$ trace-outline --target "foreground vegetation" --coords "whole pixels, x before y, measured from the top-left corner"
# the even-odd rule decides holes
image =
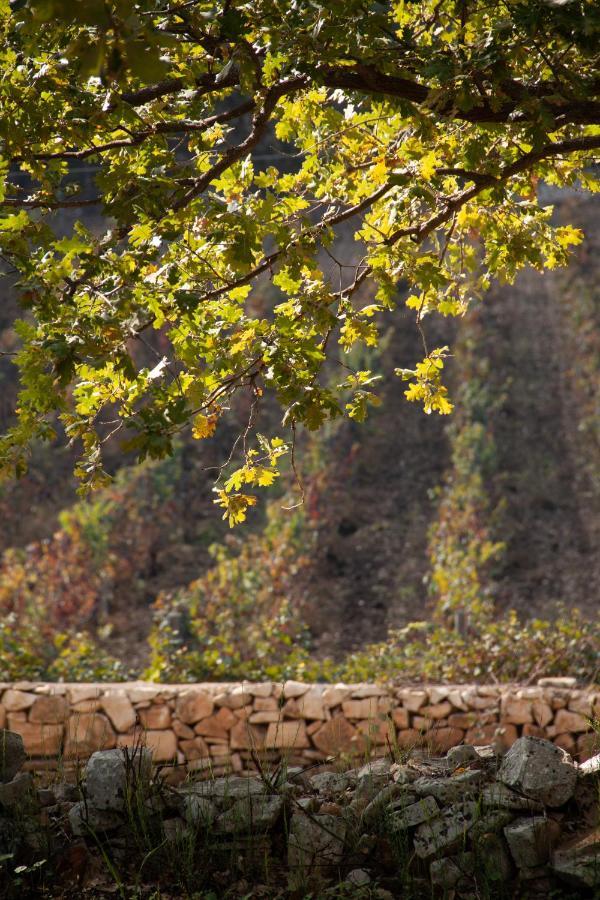
[[[359,898],[366,900],[479,897],[483,900],[595,898],[600,879],[597,834],[588,830],[598,823],[599,778],[597,757],[578,769],[568,755],[548,741],[525,737],[515,742],[503,760],[492,747],[456,746],[443,758],[391,745],[384,759],[339,759],[315,772],[292,768],[284,761],[272,767],[255,754],[256,772],[252,775],[184,779],[175,767],[152,775],[150,753],[142,747],[95,752],[74,780],[71,773],[39,789],[29,773],[19,773],[0,787],[0,896],[5,900],[24,897],[101,898],[116,895],[124,900],[164,900],[168,898],[293,900]]]

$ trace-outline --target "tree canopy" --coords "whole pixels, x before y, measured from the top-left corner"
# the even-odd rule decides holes
[[[77,473],[86,489],[106,482],[102,450],[109,437],[140,458],[169,455],[176,435],[188,426],[198,440],[211,437],[236,394],[247,393],[251,410],[247,426],[219,480],[217,500],[232,524],[244,518],[255,487],[272,484],[300,426],[316,430],[328,419],[343,415],[362,421],[377,398],[377,372],[352,369],[347,354],[356,345],[377,346],[380,314],[405,302],[415,320],[415,356],[396,368],[408,400],[421,403],[426,413],[448,414],[453,408],[443,377],[448,348],[429,346],[427,320],[431,316],[462,317],[496,278],[511,282],[520,268],[562,266],[583,235],[574,228],[552,226],[551,207],[540,201],[539,184],[596,187],[592,164],[600,144],[600,8],[595,0],[388,0],[186,0],[0,0],[0,248],[8,277],[16,278],[24,317],[15,325],[21,344],[15,358],[22,380],[17,423],[0,439],[0,464],[5,472],[23,472],[32,441],[55,438],[57,427],[82,448]],[[93,231],[77,220],[67,235],[56,232],[56,210],[96,208],[106,224]],[[284,410],[279,434],[254,434],[256,408],[273,396]],[[357,249],[351,259],[338,255],[339,229],[352,229]],[[88,166],[94,169],[94,193],[85,190]]]

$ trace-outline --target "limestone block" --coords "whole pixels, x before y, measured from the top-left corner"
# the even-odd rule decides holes
[[[585,888],[600,889],[600,828],[597,827],[583,835],[578,835],[558,847],[553,854],[551,864],[553,870],[570,883]]]
[[[300,697],[296,699],[296,702],[300,715],[307,719],[311,720],[316,719],[323,720],[327,718],[325,707],[323,700],[323,693],[319,687],[312,687]]]
[[[92,834],[96,834],[100,832],[112,830],[119,827],[123,822],[123,817],[119,812],[107,810],[96,810],[82,801],[71,807],[68,814],[69,821],[73,835],[81,837],[88,837]]]
[[[153,701],[160,693],[163,688],[159,685],[141,684],[127,686],[126,691],[128,697],[132,704],[144,703],[149,701]]]
[[[34,693],[39,694],[55,696],[62,696],[66,697],[67,691],[67,686],[62,683],[43,683],[41,684],[37,684],[34,689]]]
[[[574,736],[569,733],[562,733],[553,738],[553,742],[555,745],[569,754],[572,755],[576,752],[577,746]]]
[[[396,743],[399,748],[409,750],[423,745],[424,741],[423,734],[414,728],[410,728],[408,729],[403,729],[398,731],[396,737]]]
[[[587,732],[592,729],[589,720],[579,713],[567,711],[565,708],[557,711],[555,718],[554,725],[557,734],[566,732],[577,733]]]
[[[230,709],[223,707],[214,714],[204,719],[196,725],[194,729],[195,733],[206,737],[210,737],[228,739],[229,732],[236,723],[238,721]]]
[[[144,733],[145,746],[151,751],[153,760],[155,762],[171,761],[177,758],[177,740],[175,734],[169,730],[149,730]]]
[[[142,727],[146,729],[159,730],[166,729],[171,726],[171,709],[165,704],[150,706],[144,709],[139,709],[138,713]]]
[[[476,725],[467,731],[465,737],[465,741],[476,746],[482,746],[493,744],[499,749],[506,749],[512,745],[517,739],[518,735],[516,727],[511,724],[501,725],[497,722],[484,725]]]
[[[567,688],[574,688],[578,680],[574,677],[560,676],[553,676],[551,677],[545,677],[538,679],[537,684],[542,687]]]
[[[478,760],[479,756],[476,750],[472,745],[466,744],[451,747],[446,756],[447,762],[451,769],[455,769],[467,765],[473,761]]]
[[[538,801],[522,796],[501,783],[494,783],[484,787],[481,793],[481,803],[485,807],[518,811],[539,812],[543,812],[543,805]]]
[[[87,799],[89,804],[97,809],[108,810],[124,810],[128,792],[132,797],[139,791],[145,793],[149,787],[152,768],[150,751],[144,748],[137,747],[127,760],[123,749],[112,749],[93,753],[87,762],[84,772]]]
[[[514,698],[510,696],[503,697],[501,707],[501,718],[503,722],[518,724],[533,723],[532,700]]]
[[[210,757],[210,752],[208,746],[202,737],[198,736],[192,740],[180,740],[179,743],[180,750],[184,753],[186,760],[192,760]]]
[[[585,693],[573,693],[570,698],[567,705],[568,710],[590,718],[593,713],[593,709],[596,698],[595,694]]]
[[[264,712],[256,712],[251,714],[248,719],[251,724],[261,724],[276,723],[282,720],[282,714],[278,711],[266,711]]]
[[[232,834],[249,832],[255,835],[259,832],[264,832],[274,827],[283,810],[283,797],[276,796],[251,796],[242,798],[236,801],[233,806],[218,817],[214,824],[215,832],[223,834]]]
[[[207,693],[200,691],[190,691],[183,694],[178,700],[176,706],[176,714],[179,719],[186,724],[195,724],[202,719],[211,715],[214,707],[214,703],[211,697]]]
[[[432,705],[436,705],[449,698],[449,686],[428,686],[429,702]]]
[[[270,697],[273,693],[273,686],[272,682],[262,682],[264,683],[248,684],[246,686],[249,692],[255,697]],[[306,685],[306,689],[308,689],[309,685]]]
[[[56,724],[64,722],[68,718],[69,712],[69,707],[65,697],[61,696],[38,696],[30,708],[29,713],[29,721],[33,722],[51,724]]]
[[[473,854],[466,852],[453,857],[448,857],[431,861],[430,869],[430,877],[432,884],[445,893],[450,892],[466,874],[470,874],[474,871],[475,859]]]
[[[494,697],[497,699],[501,699],[506,690],[500,685],[489,685],[481,684],[476,687],[476,693],[482,697]]]
[[[556,823],[542,816],[534,816],[530,818],[518,819],[504,828],[504,832],[514,863],[520,868],[528,868],[543,865],[548,861],[553,841],[557,838]]]
[[[269,711],[277,711],[279,708],[279,702],[273,697],[264,698],[256,697],[253,704],[254,711],[262,711],[260,712]]]
[[[103,710],[109,718],[117,732],[127,733],[136,723],[136,712],[127,695],[124,691],[115,691],[104,695],[101,702]]]
[[[37,757],[38,755],[42,757],[46,756],[50,757],[59,755],[63,741],[64,727],[62,724],[48,724],[21,722],[18,726],[18,733],[22,736],[24,744],[25,750],[29,756]]]
[[[582,734],[577,737],[576,748],[579,760],[583,764],[595,757],[600,749],[600,736],[595,732]]]
[[[547,734],[545,729],[535,724],[529,723],[523,724],[522,735],[525,736],[531,736],[541,738],[545,738]]]
[[[554,715],[552,708],[544,699],[534,699],[532,703],[532,709],[533,719],[536,724],[541,727],[544,728],[552,722]]]
[[[320,719],[307,725],[306,730],[309,736],[314,734],[321,729],[323,723]]]
[[[97,750],[110,749],[116,747],[116,735],[109,720],[103,715],[99,713],[93,714],[79,714],[71,715],[67,724],[67,736],[65,748],[66,757],[87,756]]]
[[[532,737],[521,737],[513,745],[504,758],[498,774],[499,781],[531,798],[551,807],[559,807],[568,801],[574,792],[577,776],[577,770],[570,756],[562,750],[548,741]]]
[[[99,685],[89,684],[82,684],[80,685],[69,685],[67,692],[68,699],[71,704],[75,704],[81,701],[93,699],[98,699],[102,693],[102,689]]]
[[[456,688],[448,691],[448,699],[450,703],[451,701],[453,707],[460,710],[467,711],[468,707],[463,698],[461,689]]]
[[[415,853],[422,859],[430,859],[439,855],[445,855],[454,848],[458,848],[464,841],[467,831],[472,824],[477,814],[477,804],[473,802],[450,806],[437,817],[418,826],[414,835],[414,845]]]
[[[431,796],[427,796],[410,805],[404,806],[400,809],[395,809],[390,817],[390,824],[393,830],[398,830],[411,828],[427,822],[439,814],[439,809],[435,799]]]
[[[464,692],[463,697],[469,709],[478,710],[489,710],[498,706],[498,696],[481,696],[475,693]]]
[[[408,710],[402,707],[395,707],[392,712],[392,719],[396,727],[400,729],[404,729],[409,727],[410,723],[410,716]]]
[[[438,727],[434,728],[429,737],[432,743],[434,751],[445,753],[450,749],[462,743],[465,734],[464,730],[449,725],[449,726]]]
[[[279,749],[290,748],[309,748],[311,744],[306,732],[306,728],[303,722],[289,722],[273,723],[269,724],[265,742],[265,746]]]
[[[343,685],[335,685],[335,686],[326,687],[323,692],[322,698],[325,706],[330,709],[339,705],[351,695],[351,689]]]
[[[310,685],[296,681],[288,680],[283,687],[283,695],[284,699],[296,698],[305,694],[310,689]]]
[[[457,713],[453,713],[447,717],[449,726],[465,730],[474,726],[476,721],[476,715],[472,712],[461,712]]]
[[[388,689],[382,686],[373,684],[361,684],[352,686],[351,691],[351,697],[354,699],[362,699],[374,697],[388,697]]]
[[[440,804],[445,805],[461,802],[466,799],[472,799],[478,794],[484,779],[483,773],[478,770],[468,770],[454,776],[437,778],[424,776],[418,778],[411,784],[411,788],[421,797],[434,797]]]
[[[451,703],[447,701],[442,701],[442,702],[422,707],[419,711],[420,715],[430,719],[443,719],[449,716],[452,712],[453,707]]]
[[[7,712],[16,712],[29,709],[37,699],[34,693],[10,689],[5,691],[2,697],[2,705]]]
[[[222,757],[224,756],[229,757],[229,747],[227,743],[214,743],[207,740],[206,744],[207,743],[209,750],[210,755],[214,757],[217,756]]]
[[[433,724],[433,720],[420,715],[413,715],[412,720],[412,727],[420,732],[427,732],[432,728]]]
[[[171,726],[174,732],[178,737],[183,739],[190,740],[194,738],[195,734],[194,730],[187,725],[181,722],[177,719],[173,719]]]
[[[92,713],[100,711],[102,707],[100,699],[89,699],[87,700],[83,700],[70,704],[70,712],[73,713],[77,712],[82,713]]]
[[[370,719],[360,721],[356,723],[356,728],[362,739],[358,738],[356,744],[358,748],[368,749],[370,745],[382,745],[387,743],[387,741],[393,742],[395,735],[395,731],[394,727],[389,720],[377,720]]]
[[[24,711],[19,711],[17,712],[9,713],[7,717],[8,725],[9,730],[20,730],[20,723],[27,723],[27,713]]]
[[[428,703],[429,697],[427,690],[411,689],[404,689],[399,692],[399,696],[402,701],[404,707],[410,712],[417,712]]]
[[[194,781],[186,783],[181,790],[181,793],[189,793],[209,798],[221,806],[231,806],[237,799],[266,794],[266,788],[263,780],[253,777],[246,777],[230,776],[226,778],[218,778],[208,781]]]
[[[208,798],[195,795],[196,794],[186,794],[183,800],[184,816],[188,824],[205,829],[209,827],[217,816],[217,810],[215,806]]]
[[[377,696],[363,699],[353,699],[347,700],[342,703],[342,710],[345,717],[349,719],[363,719],[374,718],[380,715],[385,715],[379,704]]]
[[[316,732],[312,736],[312,741],[317,749],[328,755],[335,755],[355,749],[358,732],[343,716],[336,716],[328,721]]]
[[[228,691],[215,695],[214,700],[215,705],[228,708],[234,710],[240,709],[245,706],[251,703],[253,698],[251,693],[242,686],[237,686]]]
[[[347,773],[327,772],[323,772],[312,776],[309,780],[312,787],[323,796],[332,798],[341,794],[353,785],[354,781]]]
[[[232,728],[230,734],[230,746],[232,750],[257,750],[262,749],[265,745],[266,729],[262,726],[256,726],[244,721],[238,721]]]
[[[316,815],[309,817],[300,812],[295,812],[291,818],[288,843],[289,888],[296,892],[318,889],[331,870],[333,872],[342,859],[347,824],[341,817],[329,815]]]
[[[20,819],[25,811],[33,811],[37,806],[37,797],[34,793],[34,783],[32,774],[29,772],[21,772],[14,777],[10,782],[0,783],[0,808],[4,812],[13,811]]]

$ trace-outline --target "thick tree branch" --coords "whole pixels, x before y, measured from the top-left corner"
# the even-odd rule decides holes
[[[527,86],[511,80],[506,86],[514,99],[506,100],[497,106],[485,101],[469,110],[460,110],[452,96],[435,105],[435,111],[441,116],[476,123],[489,123],[522,122],[530,119],[529,111],[520,108],[521,103],[536,100],[535,107],[539,109],[540,101],[545,104],[549,113],[560,118],[563,123],[569,122],[581,124],[600,124],[600,99],[569,99],[555,95],[556,86],[537,85]],[[417,81],[383,73],[372,66],[359,64],[354,67],[323,67],[320,71],[322,81],[327,87],[370,94],[378,94],[405,100],[424,107],[433,99],[434,93],[430,87]],[[600,85],[595,82],[589,88],[597,93],[600,89]]]

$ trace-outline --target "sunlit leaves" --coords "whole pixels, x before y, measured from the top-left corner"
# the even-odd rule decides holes
[[[256,504],[256,497],[242,493],[228,493],[224,490],[217,490],[217,498],[214,502],[224,508],[223,518],[229,522],[229,526],[232,527],[245,521],[248,509]]]
[[[447,388],[443,385],[441,380],[444,363],[444,358],[448,356],[449,350],[448,346],[432,350],[427,357],[417,364],[414,370],[406,369],[397,369],[396,374],[411,383],[405,393],[407,400],[423,403],[424,412],[428,414],[434,411],[442,415],[446,415],[452,412],[453,404],[449,401]]]
[[[0,46],[0,138],[3,146],[0,254],[17,271],[32,330],[22,333],[20,421],[2,441],[3,467],[22,472],[29,442],[51,433],[57,414],[71,441],[84,449],[78,472],[85,486],[105,477],[102,456],[109,435],[140,459],[169,455],[178,432],[189,426],[198,442],[208,439],[240,395],[250,404],[279,402],[284,428],[317,429],[342,414],[361,422],[379,397],[367,382],[337,383],[330,364],[372,352],[380,342],[381,313],[399,306],[415,320],[414,348],[426,343],[430,316],[459,317],[483,297],[493,277],[510,283],[526,265],[541,269],[565,264],[580,233],[552,224],[551,209],[538,201],[541,184],[595,187],[589,163],[600,136],[591,111],[597,102],[596,20],[582,4],[562,11],[540,2],[503,9],[475,0],[463,22],[450,3],[427,2],[365,5],[356,0],[309,6],[286,0],[258,0],[253,4],[192,3],[182,16],[169,4],[116,2],[80,4],[75,12],[65,0],[27,0],[1,12],[4,30]],[[218,484],[226,517],[235,524],[249,508],[245,487],[266,487],[277,478],[279,449],[270,442],[250,457],[252,422]],[[408,374],[407,398],[443,415],[452,410],[442,378],[443,351],[433,351]],[[99,211],[98,230],[55,231],[54,208],[75,208],[79,199]],[[339,254],[338,238],[352,231],[354,250]],[[93,198],[85,167],[93,168]]]
[[[197,440],[201,440],[212,436],[215,432],[218,420],[218,416],[214,414],[207,416],[203,414],[197,414],[192,421],[192,436]]]

